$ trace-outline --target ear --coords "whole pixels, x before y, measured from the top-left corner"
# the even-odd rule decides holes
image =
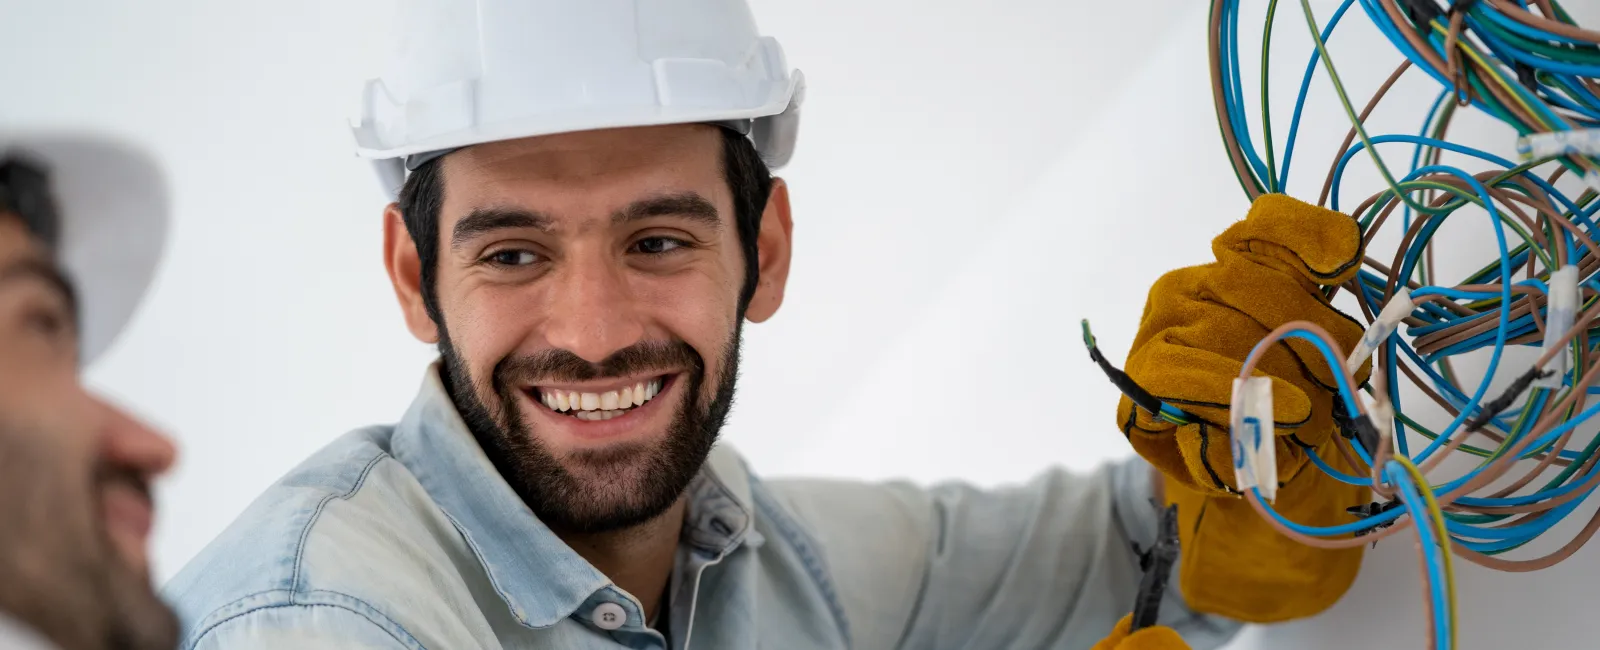
[[[423,343],[434,344],[439,340],[438,327],[426,310],[421,283],[421,262],[415,245],[404,223],[401,211],[397,203],[390,203],[384,210],[384,247],[385,265],[410,332]]]
[[[775,178],[763,213],[757,245],[758,251],[758,285],[746,312],[747,319],[754,323],[760,323],[772,317],[782,304],[790,266],[792,238],[792,221],[787,183],[782,178]]]

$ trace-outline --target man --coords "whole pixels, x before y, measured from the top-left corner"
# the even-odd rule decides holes
[[[174,463],[172,443],[86,391],[79,380],[79,368],[103,351],[130,314],[154,268],[165,219],[164,188],[151,160],[114,142],[94,138],[0,133],[0,648],[165,650],[176,645],[177,619],[153,592],[148,575],[146,545],[152,518],[149,483]]]
[[[400,423],[355,431],[312,457],[271,488],[168,585],[188,628],[182,648],[1089,648],[1133,608],[1142,572],[1132,545],[1148,546],[1156,534],[1155,473],[1140,459],[1081,475],[1052,471],[1023,486],[1002,490],[757,479],[731,449],[714,444],[734,397],[743,322],[766,322],[781,307],[790,266],[792,222],[788,187],[768,172],[792,154],[803,87],[774,40],[759,36],[744,3],[722,0],[592,3],[414,1],[403,3],[401,59],[390,76],[368,84],[356,141],[399,197],[384,211],[385,262],[410,332],[441,351]],[[1216,648],[1239,627],[1234,621],[1197,613],[1173,589],[1161,606],[1161,620],[1198,648]]]

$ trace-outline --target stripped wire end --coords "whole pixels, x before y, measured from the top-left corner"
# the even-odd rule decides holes
[[[1181,426],[1196,421],[1194,417],[1183,411],[1167,404],[1140,386],[1127,374],[1113,365],[1099,350],[1087,319],[1082,319],[1083,338],[1091,358],[1102,370],[1114,385],[1139,408],[1164,421]]]
[[[1481,407],[1480,412],[1465,424],[1469,433],[1480,431],[1486,426],[1500,413],[1508,409],[1517,398],[1536,380],[1552,375],[1554,371],[1533,367],[1513,381],[1511,385],[1498,397]]]

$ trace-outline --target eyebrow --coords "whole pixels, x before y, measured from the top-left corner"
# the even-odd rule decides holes
[[[473,238],[486,233],[507,229],[530,228],[545,231],[549,231],[552,221],[549,217],[539,213],[517,208],[480,208],[474,210],[456,223],[453,229],[451,244],[452,248],[459,247]]]
[[[55,264],[41,259],[24,259],[0,268],[0,287],[10,284],[29,281],[42,282],[58,293],[65,301],[71,314],[75,319],[78,313],[78,305],[77,294],[73,284]]]
[[[657,196],[637,201],[613,214],[611,223],[618,225],[651,217],[666,216],[686,217],[718,230],[723,226],[717,209],[711,202],[696,192],[688,191],[680,193]]]

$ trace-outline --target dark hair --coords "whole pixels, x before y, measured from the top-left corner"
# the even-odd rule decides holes
[[[738,304],[738,316],[741,320],[755,291],[758,278],[758,257],[757,240],[765,207],[771,190],[772,177],[749,138],[725,128],[717,128],[722,137],[722,160],[723,172],[733,200],[735,222],[745,262],[745,277]],[[439,216],[445,191],[439,169],[441,156],[421,165],[409,175],[400,193],[398,203],[406,227],[418,252],[421,269],[421,281],[425,308],[436,324],[444,325],[434,288],[440,247]]]
[[[60,243],[61,227],[57,206],[51,192],[48,172],[45,166],[28,157],[12,153],[0,159],[0,213],[11,213],[20,218],[28,232],[53,250]]]

